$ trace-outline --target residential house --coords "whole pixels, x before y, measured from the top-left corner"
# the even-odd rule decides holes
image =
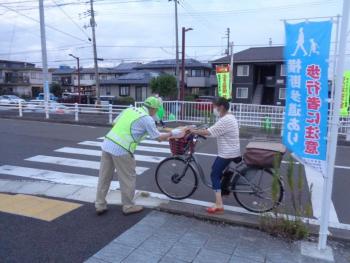
[[[73,85],[73,73],[77,70],[74,68],[72,68],[68,66],[61,66],[57,69],[53,69],[52,76],[52,81],[57,83],[60,84],[60,85],[64,91],[68,91],[68,92],[72,91]]]
[[[80,68],[79,74],[77,68],[71,68],[66,66],[62,66],[53,71],[53,80],[60,84],[63,89],[67,91],[74,92],[78,92],[78,84],[80,84],[81,93],[87,95],[95,96],[96,83],[95,78],[95,68]],[[102,81],[114,79],[120,76],[125,75],[133,71],[135,67],[136,67],[142,63],[122,63],[116,67],[112,68],[107,68],[99,67],[99,74],[100,82]],[[80,75],[80,83],[78,83],[78,75]]]
[[[156,71],[142,70],[137,70],[121,76],[117,78],[109,79],[102,79],[100,85],[101,83],[101,96],[107,95],[114,96],[117,98],[126,97],[133,97],[137,101],[142,101],[152,94],[152,92],[149,87],[149,83],[152,78],[159,77],[160,73]]]
[[[13,93],[22,96],[35,97],[38,93],[43,92],[43,76],[41,68],[36,68],[35,64],[31,63],[16,61],[4,60],[0,60],[0,93],[6,93],[10,94]],[[49,70],[49,83],[51,80],[52,76]]]
[[[269,105],[285,105],[286,77],[286,73],[283,55],[283,46],[271,46],[267,47],[259,47],[251,48],[238,52],[234,54],[233,79],[233,97],[233,102],[242,103],[247,103]],[[211,62],[214,67],[221,64],[230,64],[231,56],[226,56]]]
[[[214,95],[216,82],[215,81],[215,76],[211,76],[212,68],[210,64],[200,62],[194,59],[185,59],[185,94],[211,95]],[[161,73],[175,75],[176,67],[176,63],[175,59],[169,59],[167,60],[160,60],[154,61],[144,64],[137,66],[136,69],[143,70],[149,70]],[[180,72],[181,70],[181,60],[179,60],[180,68]],[[181,71],[179,74],[180,80],[181,80]]]

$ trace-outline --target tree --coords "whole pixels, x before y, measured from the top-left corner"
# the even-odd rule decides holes
[[[50,92],[54,94],[53,95],[57,97],[61,97],[62,96],[62,92],[63,92],[60,84],[53,82],[50,86]]]
[[[161,75],[151,80],[149,85],[153,93],[157,93],[162,97],[169,99],[172,99],[177,97],[177,90],[176,79],[174,76],[167,74],[163,75]]]

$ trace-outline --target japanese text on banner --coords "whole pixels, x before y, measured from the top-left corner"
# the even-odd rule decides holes
[[[218,66],[216,67],[216,71],[218,86],[218,95],[227,99],[231,99],[232,95],[232,87],[230,87],[230,69],[229,65],[225,66]]]
[[[325,166],[327,146],[328,99],[328,63],[332,23],[328,21],[322,22],[306,22],[295,24],[285,24],[286,34],[285,58],[287,65],[287,76],[286,105],[283,136],[283,141],[287,148],[302,160],[306,164],[314,168],[323,173],[325,172]]]

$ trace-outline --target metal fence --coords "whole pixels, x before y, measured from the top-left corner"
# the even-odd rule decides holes
[[[59,116],[65,116],[67,120],[73,120],[79,123],[81,116],[86,116],[93,115],[93,117],[103,117],[104,122],[112,123],[114,118],[124,109],[131,106],[123,105],[114,105],[110,104],[100,105],[71,103],[62,103],[50,102],[46,103],[43,101],[34,101],[36,102],[17,103],[13,103],[9,104],[3,103],[0,104],[0,113],[10,115],[16,113],[19,117],[32,116],[34,115],[48,119]]]
[[[124,109],[133,105],[114,105],[108,104],[100,105],[61,103],[50,102],[46,104],[42,101],[29,102],[14,104],[0,104],[0,112],[10,112],[15,115],[22,117],[33,113],[40,114],[39,117],[48,119],[53,116],[62,115],[66,116],[66,119],[72,120],[79,122],[81,117],[90,117],[90,122],[94,122],[95,118],[101,118],[101,123],[112,123],[114,118]],[[263,127],[267,127],[273,129],[279,129],[283,126],[284,114],[284,106],[259,105],[251,104],[231,103],[231,110],[235,115],[241,127],[252,127],[256,128]],[[208,102],[172,101],[163,101],[165,115],[163,121],[168,122],[175,121],[197,123],[211,123],[215,121],[213,113],[212,103]],[[350,136],[350,117],[340,118],[339,130],[339,134]],[[135,102],[136,107],[142,106],[143,102]]]
[[[267,127],[271,129],[282,129],[284,118],[284,106],[259,105],[253,104],[230,103],[231,110],[235,115],[241,127],[255,127],[253,128]],[[206,123],[214,122],[215,118],[212,112],[212,103],[208,102],[198,102],[176,101],[164,101],[163,104],[165,111],[164,120],[165,122],[176,121]],[[341,118],[339,126],[339,134],[344,135],[350,134],[350,117],[345,118]],[[143,102],[136,102],[135,106],[141,106]]]

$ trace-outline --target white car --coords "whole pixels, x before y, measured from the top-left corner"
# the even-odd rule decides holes
[[[11,95],[3,95],[1,96],[0,97],[0,104],[19,104],[21,102],[22,104],[25,103],[25,100],[18,97],[19,96]]]
[[[24,110],[24,112],[45,112],[45,101],[43,100],[32,100],[28,102]],[[72,113],[67,106],[64,105],[51,100],[48,105],[49,107],[49,111],[50,113],[63,114]]]

